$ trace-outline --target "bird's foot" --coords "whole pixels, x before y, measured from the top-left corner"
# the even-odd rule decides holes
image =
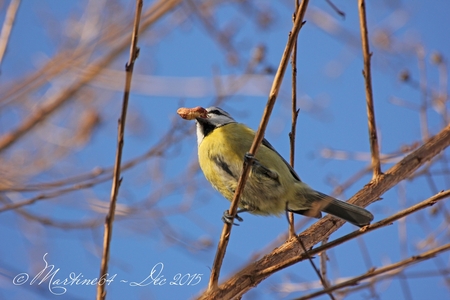
[[[247,164],[251,163],[253,162],[255,158],[251,153],[247,152],[246,153],[244,156],[244,163]]]
[[[234,216],[230,215],[228,210],[227,210],[223,212],[222,220],[223,222],[232,225],[230,224],[234,225],[239,226],[239,224],[233,222],[233,219],[235,219],[242,223],[243,219],[237,214],[233,217]]]

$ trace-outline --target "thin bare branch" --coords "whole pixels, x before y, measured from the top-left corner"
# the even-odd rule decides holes
[[[10,34],[13,27],[14,21],[21,1],[19,0],[11,0],[7,10],[5,19],[0,35],[0,67],[2,63],[4,55],[6,51],[9,39]]]
[[[439,53],[433,53],[431,58],[433,63],[437,65],[439,73],[439,91],[436,95],[432,95],[433,99],[433,105],[435,109],[439,112],[442,118],[444,126],[450,122],[447,109],[446,109],[448,101],[448,71],[447,60]]]
[[[342,17],[345,18],[345,13],[341,10],[330,0],[326,0],[326,1],[334,11]]]
[[[244,161],[244,165],[242,173],[239,179],[233,199],[228,213],[232,216],[235,216],[237,211],[240,195],[242,192],[249,174],[250,168],[253,162],[252,156],[254,156],[264,137],[264,134],[283,79],[296,38],[300,30],[309,0],[303,0],[296,13],[296,19],[290,34],[276,74],[272,86],[266,106],[259,127],[252,145],[249,151],[249,159]],[[217,286],[220,270],[228,243],[232,226],[225,222],[222,232],[216,254],[208,286],[208,290],[214,290]]]
[[[297,43],[297,38],[296,38],[292,52],[291,58],[292,78],[292,84],[291,88],[292,90],[292,97],[291,101],[292,105],[291,130],[289,134],[290,146],[290,164],[294,169],[295,155],[295,147],[296,127],[299,110],[297,107]],[[289,239],[294,237],[295,235],[294,213],[290,212],[287,212],[289,227]],[[299,1],[295,0],[295,11],[297,11],[299,6]],[[293,22],[295,22],[295,13],[293,16]]]
[[[299,237],[296,237],[297,241],[298,241],[307,257],[308,260],[313,268],[315,272],[319,278],[325,290],[329,288],[329,285],[325,278],[322,275],[322,274],[316,266],[313,261],[311,256],[309,255],[308,251],[305,247],[302,241]],[[330,299],[335,300],[335,298],[332,293],[333,292],[329,292],[328,294],[330,298]],[[324,251],[322,255],[326,255]]]
[[[140,22],[141,15],[143,4],[143,0],[136,0],[136,6],[133,30],[131,37],[130,56],[125,68],[126,73],[125,88],[123,98],[122,109],[118,127],[118,137],[113,179],[111,194],[110,205],[108,213],[105,220],[105,227],[103,245],[103,249],[101,265],[99,278],[103,278],[107,276],[110,253],[110,246],[117,199],[119,189],[122,178],[121,177],[121,168],[122,154],[124,142],[124,135],[129,98],[131,87],[131,83],[135,61],[138,57],[139,49],[137,46]],[[106,296],[105,284],[98,284],[96,300],[104,300]]]
[[[290,164],[294,169],[295,155],[295,148],[296,128],[298,116],[300,110],[297,107],[297,45],[298,47],[297,37],[294,37],[295,39],[291,57],[292,78],[291,87],[292,91],[291,108],[292,108],[291,115],[291,130],[289,134],[290,146]],[[294,218],[294,214],[286,209],[287,214],[288,218],[289,228],[289,239],[296,237],[295,230]],[[316,266],[314,262],[310,256],[307,257],[312,267],[315,271],[324,287],[324,288],[328,288],[329,286],[326,280]],[[301,239],[298,237],[298,241],[304,250],[306,253],[307,251]],[[295,0],[295,11],[297,11],[299,6],[298,0]],[[329,293],[329,298],[333,300],[335,299],[332,293]],[[296,16],[294,13],[293,18],[293,22],[295,23]],[[288,204],[286,202],[286,207]]]
[[[366,101],[368,120],[369,137],[370,145],[372,156],[373,178],[375,178],[381,174],[379,147],[377,133],[374,108],[373,97],[372,84],[371,69],[370,62],[372,53],[370,53],[369,46],[368,33],[366,15],[366,9],[365,0],[359,0],[358,4],[361,34],[362,45],[362,49],[364,60],[364,69],[363,74],[365,81]]]
[[[426,69],[425,58],[425,54],[426,56],[425,50],[423,46],[419,46],[417,50],[418,65],[420,76],[419,86],[421,94],[421,100],[419,112],[421,130],[422,136],[422,140],[425,141],[429,138],[428,119],[427,113],[428,107],[428,93]]]
[[[329,281],[327,276],[328,272],[327,263],[329,259],[328,255],[326,251],[323,251],[320,255],[320,274],[322,278],[321,280],[325,282],[326,286],[325,284],[324,287],[327,286],[329,287],[330,285],[330,281]],[[327,238],[322,241],[322,245],[326,244],[328,242],[328,238]]]
[[[62,188],[51,192],[45,193],[40,194],[25,200],[18,202],[11,203],[3,206],[0,209],[0,213],[2,213],[11,210],[17,209],[21,207],[31,205],[39,201],[51,199],[65,194],[71,192],[92,187],[97,184],[104,182],[110,179],[110,176],[106,177],[98,178],[89,182],[72,186],[66,188]]]

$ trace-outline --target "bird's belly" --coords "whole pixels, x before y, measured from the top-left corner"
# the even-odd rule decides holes
[[[240,198],[239,207],[247,209],[250,213],[258,215],[279,215],[285,211],[286,206],[286,202],[288,198],[286,191],[279,183],[266,180],[262,180],[250,174]],[[237,181],[233,178],[228,178],[224,180],[224,176],[207,176],[207,178],[215,189],[219,191],[224,197],[230,201],[232,200],[237,186]]]
[[[240,201],[240,206],[248,209],[251,213],[259,215],[279,215],[285,211],[286,203],[288,196],[284,188],[277,183],[266,182],[262,183],[260,181],[250,177],[246,184],[242,198]]]

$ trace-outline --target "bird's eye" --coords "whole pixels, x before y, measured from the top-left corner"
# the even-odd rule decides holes
[[[224,114],[220,111],[216,109],[212,110],[208,113],[218,115],[222,115]]]

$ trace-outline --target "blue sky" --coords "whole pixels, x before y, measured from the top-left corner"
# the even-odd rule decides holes
[[[210,106],[218,92],[217,80],[222,80],[220,88],[225,97],[221,106],[238,120],[256,130],[265,106],[273,75],[262,70],[277,67],[291,27],[292,1],[262,1],[252,5],[222,4],[210,12],[221,29],[235,30],[228,40],[239,54],[239,62],[233,66],[227,59],[227,52],[189,10],[185,4],[160,20],[139,38],[140,54],[136,64],[125,138],[124,163],[147,152],[170,131],[173,121],[183,127],[164,154],[146,159],[124,172],[113,233],[109,274],[116,276],[107,289],[109,299],[187,299],[199,294],[206,286],[222,226],[220,218],[229,205],[206,181],[200,172],[189,173],[186,168],[197,165],[194,123],[179,119],[176,113],[178,107]],[[296,143],[296,171],[307,184],[324,193],[331,193],[336,183],[341,184],[367,165],[369,149],[357,6],[354,2],[335,3],[347,16],[340,18],[324,1],[311,3],[305,18],[307,22],[300,33],[298,51],[298,101],[300,110]],[[95,286],[68,286],[65,295],[58,296],[49,292],[48,283],[29,283],[45,266],[44,258],[58,270],[55,277],[62,280],[74,273],[91,280],[99,275],[104,213],[109,200],[111,182],[107,181],[91,188],[76,191],[25,207],[28,212],[60,222],[77,222],[96,218],[101,224],[93,229],[60,229],[30,220],[11,210],[0,214],[0,287],[0,299],[94,299]],[[408,69],[414,81],[420,78],[416,49],[423,48],[428,87],[438,90],[440,78],[438,68],[430,62],[433,53],[441,53],[446,60],[449,55],[450,42],[441,31],[450,26],[447,16],[448,4],[435,1],[385,1],[367,4],[369,28],[371,39],[373,83],[376,115],[382,153],[387,154],[421,140],[418,111],[392,104],[392,99],[400,99],[418,107],[422,96],[419,90],[399,80],[399,72]],[[0,157],[4,163],[20,154],[45,154],[51,135],[73,130],[75,125],[66,121],[80,115],[88,108],[96,110],[101,116],[101,122],[88,143],[54,159],[54,163],[36,173],[23,171],[20,182],[27,184],[49,182],[113,166],[124,75],[122,71],[129,55],[126,49],[108,68],[109,72],[88,85],[77,98],[39,128],[35,129]],[[1,70],[0,95],[4,95],[11,85],[38,69],[68,43],[67,33],[76,32],[74,24],[83,24],[89,2],[22,1]],[[428,250],[420,244],[433,232],[438,243],[448,240],[441,216],[433,217],[427,209],[406,218],[406,231],[397,223],[335,248],[329,252],[329,275],[332,280],[352,277],[364,273],[371,267],[380,267]],[[221,279],[226,278],[249,262],[255,253],[267,253],[279,245],[266,246],[287,229],[285,218],[247,216],[239,227],[234,227],[223,266]],[[401,299],[407,297],[403,286],[408,285],[414,299],[445,299],[448,289],[442,277],[422,275],[448,265],[448,252],[434,259],[406,269],[407,280],[384,280],[376,286],[381,299]],[[431,196],[436,192],[424,178],[404,182],[383,195],[383,200],[368,206],[378,221]],[[281,292],[281,285],[319,281],[308,262],[302,262],[273,275],[247,294],[244,299],[289,299],[303,295],[309,291]],[[285,79],[265,136],[285,158],[289,158],[290,104],[290,68]],[[19,124],[31,112],[18,105],[4,106],[0,112],[0,135],[4,134]],[[184,275],[198,278],[198,284],[179,286],[159,281],[162,285],[130,286],[130,282],[141,282],[153,271],[170,281]],[[257,45],[264,45],[267,55],[252,77],[244,78],[246,65]],[[23,101],[28,105],[43,102],[58,83],[52,80]],[[103,19],[99,27],[132,20],[134,3],[121,2],[123,10],[117,19]],[[428,109],[428,124],[431,135],[439,132],[443,124],[436,110]],[[363,187],[372,177],[366,173],[338,198],[347,199]],[[347,160],[323,158],[323,149],[340,150],[357,155]],[[257,11],[267,12],[274,21],[263,30],[255,25]],[[20,201],[40,194],[11,192],[2,193],[11,201]],[[448,180],[438,175],[433,178],[437,190],[449,189]],[[356,229],[347,223],[330,237],[335,239]],[[13,277],[26,272],[30,277],[26,284],[13,285]],[[352,294],[345,299],[371,298],[366,290]],[[90,62],[108,51],[100,47],[91,56]],[[37,165],[24,158],[20,170]],[[233,82],[243,85],[237,91],[229,81],[231,76],[239,78]],[[70,85],[70,78],[61,76],[58,85]],[[6,7],[3,3],[0,22],[4,22]],[[152,5],[153,1],[144,1],[144,11]],[[449,168],[444,164],[438,164],[432,170]],[[363,248],[368,248],[370,262],[365,258]],[[381,169],[386,170],[393,164],[384,164]],[[157,213],[162,211],[167,214],[163,219]],[[389,44],[374,41],[382,41],[387,36]],[[404,233],[407,242],[398,239]]]

